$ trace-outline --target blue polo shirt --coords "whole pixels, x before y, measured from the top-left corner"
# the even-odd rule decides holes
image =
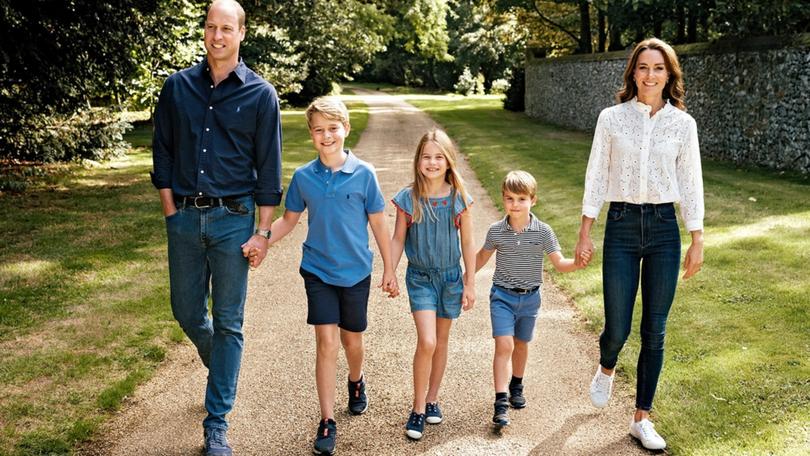
[[[342,168],[334,173],[317,158],[296,170],[289,185],[285,202],[286,209],[295,212],[308,211],[308,234],[303,246],[302,268],[318,276],[323,282],[340,287],[351,287],[370,275],[372,268],[372,254],[368,244],[368,214],[383,212],[385,203],[373,166],[359,159],[347,149],[348,156]]]

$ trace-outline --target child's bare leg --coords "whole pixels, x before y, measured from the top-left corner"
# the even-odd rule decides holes
[[[436,336],[436,330],[437,320],[434,311],[426,310],[413,312],[413,318],[416,326],[418,339],[413,362],[413,379],[414,391],[413,410],[420,414],[425,412],[426,403],[425,399],[425,395],[431,375],[431,365],[435,352],[437,343]]]
[[[349,370],[349,379],[356,382],[360,380],[362,375],[362,370],[364,359],[364,355],[363,332],[351,332],[340,328],[340,337],[345,353]]]
[[[514,341],[514,350],[512,354],[512,375],[516,377],[523,378],[525,373],[525,369],[527,364],[528,354],[528,342],[515,338]]]
[[[315,325],[316,345],[316,383],[322,419],[334,419],[334,408],[335,398],[337,354],[340,347],[338,333],[338,328],[336,324],[329,324],[325,325]]]
[[[432,360],[430,375],[429,386],[426,398],[426,402],[437,402],[438,394],[439,390],[447,364],[449,335],[453,321],[452,319],[436,318],[436,348]]]
[[[495,336],[495,351],[493,365],[494,384],[496,393],[508,391],[508,383],[510,379],[510,362],[514,348],[514,336]]]

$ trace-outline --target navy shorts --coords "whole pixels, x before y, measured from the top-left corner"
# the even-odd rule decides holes
[[[370,275],[353,286],[347,287],[342,287],[325,283],[316,275],[300,268],[299,271],[304,280],[308,304],[307,323],[313,325],[336,324],[342,329],[353,332],[363,332],[367,327],[367,310],[371,279]]]

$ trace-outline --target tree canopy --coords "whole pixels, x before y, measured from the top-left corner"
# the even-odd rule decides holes
[[[299,105],[331,90],[334,82],[356,78],[460,91],[506,90],[508,79],[521,73],[526,45],[541,48],[549,55],[623,49],[646,36],[657,36],[674,43],[769,34],[783,35],[810,31],[810,3],[782,0],[394,0],[258,0],[245,2],[248,35],[241,52],[245,62],[274,84],[284,100]],[[124,126],[116,114],[123,109],[152,109],[165,77],[204,58],[202,28],[207,0],[7,0],[0,3],[0,24],[4,38],[0,44],[0,107],[8,114],[0,118],[0,158],[23,160],[62,160],[78,157],[99,157],[118,147]]]

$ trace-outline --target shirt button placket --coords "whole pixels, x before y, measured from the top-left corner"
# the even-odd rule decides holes
[[[214,84],[209,84],[208,109],[205,114],[203,122],[203,132],[198,162],[199,164],[199,176],[204,177],[205,171],[208,167],[208,156],[213,144],[213,135],[211,132],[211,127],[214,115],[214,106],[212,100],[215,89]],[[201,196],[204,193],[211,193],[209,186],[206,181],[198,182],[198,190],[205,190],[198,192]]]
[[[639,170],[640,177],[639,182],[639,203],[646,203],[647,195],[648,171],[648,166],[650,150],[651,132],[653,125],[653,121],[648,117],[644,119],[643,126],[642,147],[639,162],[640,169]]]

